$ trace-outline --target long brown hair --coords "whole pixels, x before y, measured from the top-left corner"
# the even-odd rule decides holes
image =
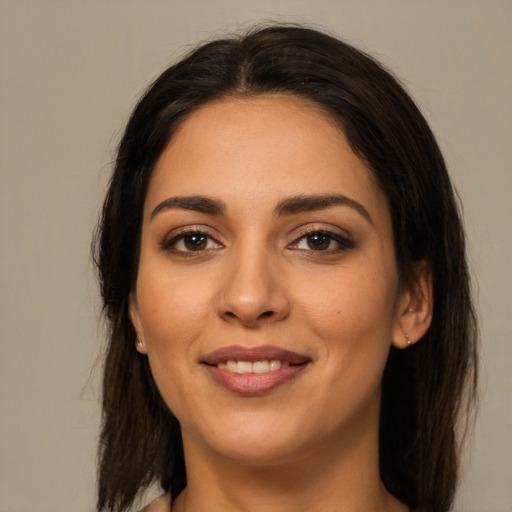
[[[255,29],[244,35],[205,43],[162,74],[150,87],[134,110],[122,138],[96,237],[95,254],[109,336],[103,379],[103,420],[99,451],[98,510],[124,511],[133,503],[139,492],[155,481],[175,496],[187,485],[179,423],[156,390],[147,359],[135,350],[135,334],[128,316],[129,295],[136,283],[142,213],[147,186],[156,162],[180,123],[196,109],[215,99],[280,92],[311,99],[339,121],[352,148],[368,164],[388,199],[393,223],[395,251],[401,279],[414,279],[413,263],[426,260],[433,272],[434,308],[431,327],[422,340],[408,350],[391,350],[383,378],[380,430],[380,467],[382,480],[391,493],[417,511],[445,512],[451,508],[457,479],[459,455],[458,421],[467,417],[467,406],[474,397],[477,377],[476,354],[477,332],[466,259],[464,235],[456,200],[440,150],[423,116],[398,81],[372,58],[340,40],[312,29],[294,26],[274,26]]]

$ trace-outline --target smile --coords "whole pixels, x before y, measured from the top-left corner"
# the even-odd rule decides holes
[[[246,373],[256,373],[260,374],[278,370],[289,367],[290,363],[287,361],[282,361],[278,359],[273,359],[271,360],[263,360],[254,362],[248,361],[241,361],[229,360],[226,362],[220,362],[217,364],[217,368],[233,373],[243,374]]]
[[[218,350],[208,355],[201,361],[214,382],[226,390],[239,395],[254,396],[263,395],[283,385],[300,374],[308,366],[311,361],[310,357],[272,346],[263,346],[252,348],[233,346]]]

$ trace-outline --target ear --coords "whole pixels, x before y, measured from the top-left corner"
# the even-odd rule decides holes
[[[397,302],[396,319],[392,339],[392,344],[397,348],[406,348],[421,339],[427,331],[431,324],[433,308],[433,293],[432,274],[431,269],[427,262],[423,261],[417,263],[414,267],[413,276],[403,286]]]
[[[144,337],[140,312],[135,292],[130,293],[129,306],[129,317],[136,334],[136,341],[135,346],[136,350],[142,354],[147,354],[146,346],[145,342]]]

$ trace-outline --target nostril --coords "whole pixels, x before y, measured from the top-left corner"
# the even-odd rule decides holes
[[[227,311],[223,314],[225,319],[239,319],[246,323],[251,323],[261,321],[265,319],[270,319],[275,315],[275,311],[271,310],[267,310],[258,315],[253,316],[252,319],[248,317],[244,317],[244,315],[237,315],[237,313],[233,311]]]

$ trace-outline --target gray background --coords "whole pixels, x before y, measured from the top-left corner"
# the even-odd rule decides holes
[[[472,269],[478,281],[477,295],[482,335],[482,377],[480,414],[466,459],[464,477],[455,510],[462,512],[512,512],[511,369],[511,240],[512,226],[511,175],[512,75],[510,54],[512,49],[512,2],[508,0],[321,0],[311,1],[261,0],[165,1],[149,0],[0,0],[0,235],[1,239],[0,378],[0,512],[88,511],[93,510],[100,365],[90,372],[101,352],[103,333],[98,317],[97,291],[88,247],[117,142],[131,107],[147,83],[195,42],[265,19],[316,23],[375,55],[401,77],[429,120],[443,150],[464,205]]]

